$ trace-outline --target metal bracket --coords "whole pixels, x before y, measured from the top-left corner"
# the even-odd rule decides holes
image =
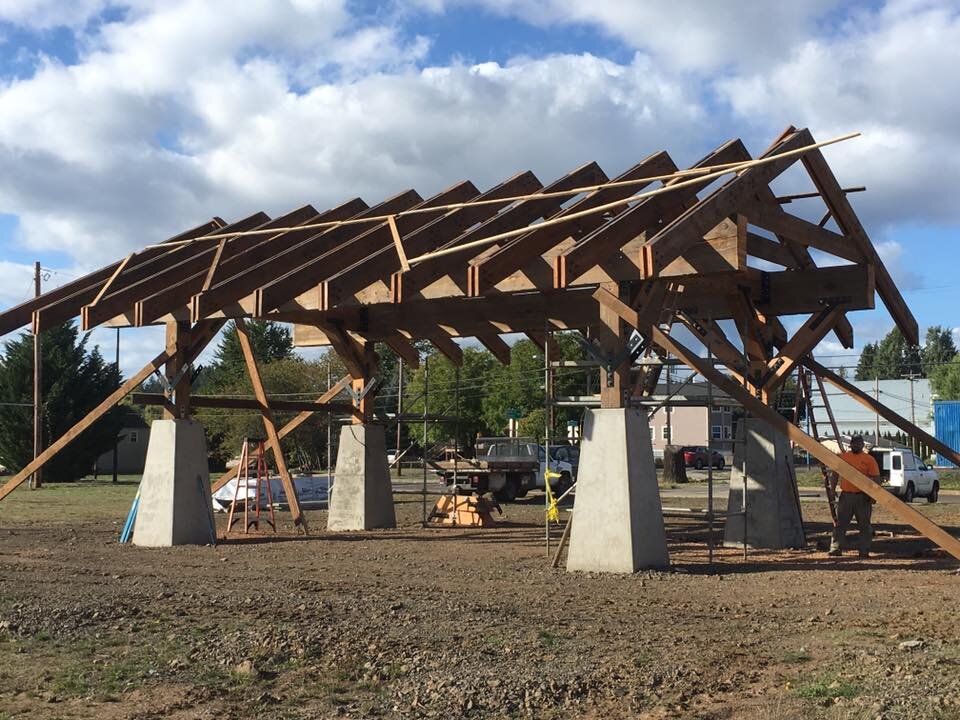
[[[352,399],[355,406],[359,407],[362,400],[375,388],[379,386],[380,382],[379,378],[375,378],[370,380],[359,393],[353,390],[352,387],[347,387],[346,390]]]
[[[193,364],[188,362],[181,370],[171,381],[162,373],[158,370],[154,371],[164,389],[164,393],[167,398],[171,399],[174,393],[176,387],[187,373],[191,372],[191,382],[195,378],[193,374]]]
[[[639,333],[633,332],[626,346],[619,354],[605,353],[592,342],[580,335],[577,336],[577,340],[585,351],[601,364],[606,373],[607,379],[607,387],[613,387],[614,383],[613,376],[615,369],[621,366],[625,361],[632,365],[647,347],[648,343]]]

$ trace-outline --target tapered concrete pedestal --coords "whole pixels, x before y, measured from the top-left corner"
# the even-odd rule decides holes
[[[206,442],[203,425],[188,419],[158,420],[152,422],[144,472],[140,488],[140,498],[132,538],[133,545],[159,547],[186,544],[209,544],[215,542],[215,536]]]
[[[743,465],[744,453],[743,432],[747,432],[746,453],[746,484],[747,512],[746,541],[748,547],[771,549],[802,548],[805,544],[798,497],[795,487],[793,457],[788,439],[760,419],[751,418],[739,423],[735,446],[728,501],[728,511],[740,511],[743,506]],[[727,517],[725,524],[724,545],[730,547],[742,547],[744,535],[744,516]]]
[[[367,424],[355,424],[342,427],[329,508],[328,530],[338,531],[396,527],[396,522],[391,483],[385,446],[384,426]]]
[[[586,411],[567,564],[567,571],[591,571],[629,573],[645,568],[666,567],[669,563],[661,506],[648,422],[645,414],[635,409],[602,409]]]

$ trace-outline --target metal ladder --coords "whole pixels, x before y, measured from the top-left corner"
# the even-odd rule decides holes
[[[799,417],[800,402],[804,403],[813,436],[818,442],[822,441],[815,413],[815,409],[825,409],[836,443],[840,451],[844,452],[845,448],[824,386],[821,378],[814,373],[810,373],[815,380],[816,390],[820,396],[822,405],[815,405],[807,369],[801,368],[798,373],[799,379],[795,418]],[[831,473],[824,464],[820,463],[824,486],[832,518],[836,522],[836,496],[835,489],[831,481]]]

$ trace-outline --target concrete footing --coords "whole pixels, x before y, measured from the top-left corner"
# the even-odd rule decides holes
[[[729,512],[740,511],[743,506],[743,494],[744,432],[746,432],[746,494],[747,516],[728,517],[725,522],[724,545],[730,547],[743,547],[745,518],[747,547],[770,549],[803,548],[805,543],[798,497],[795,487],[794,465],[789,440],[761,419],[750,418],[739,424],[735,445],[728,501]]]
[[[601,409],[586,411],[567,564],[567,570],[630,573],[644,568],[667,567],[669,563],[661,505],[651,444],[649,425],[645,414],[635,409]]]
[[[140,498],[132,538],[133,545],[159,547],[186,544],[209,544],[216,541],[215,535],[206,443],[203,425],[188,419],[157,420],[152,423],[143,477],[140,488]]]
[[[391,483],[387,461],[384,426],[368,424],[354,424],[342,426],[328,513],[328,529],[334,531],[359,530],[396,527],[396,522]]]

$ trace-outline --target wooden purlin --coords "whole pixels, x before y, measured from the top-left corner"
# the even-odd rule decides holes
[[[375,284],[383,284],[385,291],[384,302],[389,302],[389,284],[392,273],[399,269],[399,261],[391,240],[387,246],[368,255],[361,261],[322,282],[321,287],[321,301],[323,309],[330,309],[339,305],[352,303],[354,295]],[[449,212],[412,233],[402,235],[407,255],[412,256],[430,251],[476,224],[483,222],[497,214],[503,208],[511,204],[507,199],[502,203],[463,207]],[[538,192],[543,186],[531,172],[525,170],[479,196],[476,200],[488,200]]]
[[[279,309],[289,309],[300,304],[299,296],[309,295],[311,307],[318,308],[322,306],[318,286],[332,275],[353,265],[374,252],[385,247],[393,248],[392,234],[386,222],[371,227],[367,225],[355,226],[356,231],[327,249],[317,252],[300,253],[298,257],[290,258],[298,262],[283,262],[286,272],[281,276],[262,285],[253,296],[253,305],[261,315]],[[452,186],[414,207],[420,209],[470,200],[479,195],[479,190],[468,180]],[[443,215],[446,211],[439,209],[433,212],[399,216],[396,220],[398,232],[404,237]]]
[[[246,295],[262,285],[265,279],[275,276],[282,265],[282,259],[318,233],[315,229],[292,230],[273,237],[253,237],[257,242],[249,247],[228,247],[226,255],[208,284],[206,279],[200,292],[190,299],[191,316],[196,320],[221,312],[232,303],[236,303]],[[305,224],[343,220],[356,217],[370,208],[361,198],[353,198],[305,222]]]
[[[649,266],[654,274],[683,254],[686,249],[702,239],[703,235],[725,218],[739,211],[740,204],[752,197],[798,160],[795,155],[782,160],[750,168],[737,175],[674,219],[649,240],[646,247]],[[809,132],[805,130],[795,133],[777,145],[770,156],[797,149],[813,142]]]
[[[418,297],[419,292],[446,275],[460,285],[461,294],[467,295],[467,262],[477,255],[477,250],[473,249],[465,252],[463,256],[447,256],[426,261],[407,271],[401,270],[393,273],[391,280],[392,300],[397,302]],[[438,246],[436,250],[452,248],[482,238],[529,225],[536,220],[554,215],[562,206],[564,198],[550,197],[539,199],[534,196],[513,205],[487,220]],[[538,194],[552,193],[600,183],[608,180],[601,168],[594,161],[578,168],[540,190]]]
[[[567,223],[540,230],[533,230],[528,234],[507,241],[472,261],[468,270],[468,295],[475,296],[483,294],[520,269],[569,237],[578,239],[606,222],[602,215],[589,215]],[[595,191],[557,212],[551,219],[556,219],[625,198],[649,185],[636,185],[604,188]],[[613,182],[631,181],[675,171],[676,167],[666,152],[660,151],[650,156],[615,178]]]
[[[715,368],[707,364],[706,360],[654,327],[654,342],[679,358],[692,369],[696,370],[707,380],[739,402],[753,416],[763,420],[777,431],[789,438],[832,470],[836,472],[897,517],[913,527],[955,558],[960,559],[960,540],[905,503],[900,500],[789,421],[775,410],[756,399],[746,390]]]
[[[204,277],[204,273],[198,273],[173,287],[138,303],[137,312],[137,324],[146,324],[157,318],[180,308],[184,308],[192,304],[195,294],[201,291]],[[416,194],[412,191],[407,191],[375,207],[388,211],[409,206],[415,202]],[[276,267],[275,253],[257,267],[262,282],[273,278],[278,271]],[[233,311],[232,316],[242,316],[253,313],[254,308],[246,307],[239,312]],[[341,230],[348,231],[353,230],[353,226],[345,226],[341,228],[335,228],[327,232],[336,233]],[[206,314],[205,317],[225,316],[231,314],[223,311]],[[242,256],[234,258],[234,268]],[[284,233],[277,236],[282,240]],[[369,213],[372,209],[363,212]],[[284,227],[280,224],[275,227]],[[192,311],[186,310],[192,315]]]
[[[611,221],[598,227],[582,238],[570,249],[559,256],[555,262],[555,286],[559,288],[571,286],[575,280],[616,254],[631,240],[668,222],[696,202],[697,194],[711,182],[707,181],[681,188],[673,192],[645,198],[617,213]],[[742,143],[738,140],[731,140],[721,146],[694,165],[693,169],[719,163],[723,163],[735,158]],[[702,240],[705,233],[720,223],[721,218],[702,233],[697,240]],[[664,186],[670,186],[674,182],[665,182]]]
[[[829,209],[835,221],[846,237],[849,237],[862,254],[865,261],[874,266],[876,273],[877,290],[891,315],[904,336],[907,343],[913,345],[919,344],[919,330],[917,322],[864,229],[835,176],[819,150],[814,150],[800,158]]]

